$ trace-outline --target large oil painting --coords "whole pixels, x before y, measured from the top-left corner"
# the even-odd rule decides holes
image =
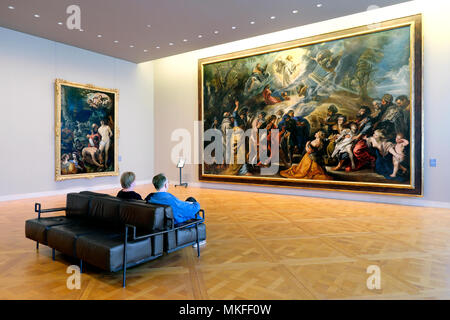
[[[118,90],[101,88],[90,85],[85,85],[57,79],[55,83],[55,107],[56,111],[55,124],[55,142],[56,180],[63,180],[77,178],[91,178],[101,176],[118,175],[118,128],[117,121],[118,99]]]
[[[418,196],[422,195],[422,46],[421,15],[408,17],[270,46],[199,60],[199,113],[203,126],[203,147],[199,175],[201,181],[266,185]]]

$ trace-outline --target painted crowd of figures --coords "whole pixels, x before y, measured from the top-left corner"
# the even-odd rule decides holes
[[[105,169],[112,161],[110,154],[112,147],[112,139],[113,133],[109,124],[104,120],[100,120],[100,126],[94,122],[91,126],[90,131],[82,132],[86,130],[80,129],[81,125],[80,122],[75,130],[72,124],[66,125],[62,130],[62,143],[61,170],[61,174],[65,175],[70,174],[84,173],[101,171]],[[86,140],[86,143],[81,142]]]
[[[233,130],[233,141],[240,141],[240,136],[249,129],[257,133],[259,129],[267,129],[267,142],[263,145],[259,140],[251,137],[244,143],[234,143],[234,154],[245,153],[246,164],[216,164],[209,168],[217,174],[234,175],[257,175],[262,166],[268,166],[272,156],[271,129],[278,129],[280,176],[286,178],[332,180],[340,170],[347,173],[368,169],[387,179],[402,182],[409,181],[409,176],[410,104],[408,97],[404,95],[395,98],[390,94],[386,94],[380,99],[375,99],[371,106],[361,105],[356,114],[341,114],[338,105],[329,105],[326,118],[319,118],[320,126],[312,132],[311,124],[306,117],[296,116],[293,110],[285,111],[279,110],[274,114],[258,113],[252,115],[247,107],[241,108],[236,99],[233,111],[224,112],[222,119],[214,118],[211,128],[220,130],[224,139],[224,152],[226,152],[225,139],[227,130]],[[281,101],[271,96],[269,88],[265,86],[263,94],[266,104],[273,104]],[[261,161],[256,152],[256,158],[250,159],[251,151],[261,149],[269,156],[265,161]],[[290,99],[286,94],[283,99]]]

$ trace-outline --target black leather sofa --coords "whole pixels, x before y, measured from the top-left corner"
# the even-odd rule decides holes
[[[206,239],[205,216],[204,210],[200,210],[198,217],[179,225],[175,225],[171,206],[156,205],[136,200],[124,200],[105,194],[84,191],[79,193],[67,193],[66,208],[42,209],[40,203],[35,203],[35,211],[38,215],[37,219],[27,220],[25,224],[25,234],[27,238],[36,241],[36,249],[41,243],[52,248],[52,258],[55,259],[55,250],[79,259],[81,272],[83,268],[83,262],[90,264],[107,271],[112,272],[123,271],[123,288],[126,284],[126,270],[130,267],[155,259],[162,255],[197,243],[197,255],[200,256],[200,247],[199,242]],[[60,211],[65,211],[65,216],[43,218],[40,214]]]

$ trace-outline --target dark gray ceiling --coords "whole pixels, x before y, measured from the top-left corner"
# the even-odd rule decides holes
[[[408,1],[404,0],[38,0],[0,0],[0,26],[133,62],[138,63],[264,34],[365,11],[371,6],[383,7]],[[66,26],[66,21],[69,16],[66,12],[66,8],[74,3],[81,8],[81,28],[85,31],[69,30]],[[41,16],[36,19],[35,14]]]

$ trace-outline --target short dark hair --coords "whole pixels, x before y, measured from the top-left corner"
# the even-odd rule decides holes
[[[267,121],[268,122],[272,122],[270,121],[276,120],[276,116],[275,115],[271,115]]]
[[[366,115],[370,113],[371,111],[369,107],[364,105],[359,107],[361,108],[359,109],[363,109],[364,110]]]
[[[335,105],[331,105],[328,107],[328,111],[332,112],[334,114],[338,112],[338,110],[336,106]]]
[[[382,100],[383,100],[389,104],[391,104],[393,100],[393,96],[390,94],[385,94],[384,96],[383,94]]]
[[[124,172],[121,177],[120,181],[122,188],[124,188],[126,189],[130,187],[133,182],[134,182],[136,177],[134,172]]]
[[[409,101],[408,97],[405,95],[401,95],[397,97],[396,100],[397,102],[397,100],[404,101]]]
[[[157,174],[159,175],[154,176],[152,182],[156,190],[160,190],[163,187],[167,180],[167,178],[163,173]]]

